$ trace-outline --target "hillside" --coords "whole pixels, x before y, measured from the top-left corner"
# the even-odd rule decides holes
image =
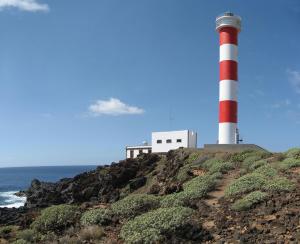
[[[25,207],[20,209],[0,209],[0,243],[164,243],[234,243],[238,241],[242,243],[298,243],[300,239],[300,224],[298,214],[300,210],[300,149],[292,149],[284,153],[271,153],[264,151],[246,151],[239,153],[214,153],[201,150],[179,149],[164,156],[152,155],[142,155],[138,158],[120,161],[109,166],[100,166],[96,170],[79,175],[71,179],[63,179],[56,183],[47,183],[34,180],[31,186],[26,192],[28,199]]]

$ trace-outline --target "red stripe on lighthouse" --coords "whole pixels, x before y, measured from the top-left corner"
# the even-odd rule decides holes
[[[230,60],[225,60],[220,62],[220,81],[223,80],[238,80],[238,75],[237,71],[238,67],[238,63],[236,61]]]
[[[225,101],[220,101],[219,104],[219,123],[229,122],[233,123],[237,123],[237,102],[235,101],[227,100]]]
[[[236,28],[230,27],[224,27],[219,30],[220,36],[220,45],[225,44],[238,44],[238,30]]]

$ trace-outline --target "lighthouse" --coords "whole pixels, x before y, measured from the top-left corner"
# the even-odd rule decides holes
[[[219,129],[218,144],[238,144],[239,141],[238,136],[238,130],[237,126],[238,120],[238,101],[237,97],[238,85],[238,35],[241,30],[241,18],[233,13],[227,12],[216,18],[216,30],[219,34],[220,46],[220,51],[219,66],[220,70],[219,89]]]

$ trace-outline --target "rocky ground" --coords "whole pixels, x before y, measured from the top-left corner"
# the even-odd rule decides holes
[[[49,183],[33,180],[30,188],[25,192],[27,196],[27,202],[24,208],[16,209],[0,209],[0,226],[15,226],[4,234],[0,227],[0,243],[6,243],[26,239],[24,243],[300,243],[300,220],[299,216],[300,208],[300,149],[294,149],[285,153],[275,154],[266,152],[216,153],[194,150],[180,149],[170,152],[166,156],[150,155],[143,155],[136,159],[124,160],[109,166],[100,166],[96,170],[81,174],[71,179],[63,179],[55,183]],[[39,229],[45,236],[34,239],[18,238],[18,232],[31,231],[37,230],[37,223],[42,210],[53,205],[64,205],[78,206],[79,211],[82,216],[90,210],[99,210],[101,214],[96,225],[101,229],[101,235],[87,238],[81,237],[87,232],[84,220],[75,219],[58,232],[54,228],[47,230]],[[85,219],[88,223],[93,223],[96,214],[91,211],[92,215]],[[261,194],[263,198],[249,198],[252,192]],[[164,218],[169,222],[177,222],[172,226],[165,227]],[[136,225],[145,227],[138,234]],[[177,219],[172,219],[172,210]],[[161,217],[155,219],[155,214]],[[49,232],[53,234],[50,239]],[[167,201],[169,196],[172,201]]]

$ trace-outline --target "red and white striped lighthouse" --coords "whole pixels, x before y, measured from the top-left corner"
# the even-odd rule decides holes
[[[218,31],[220,38],[220,58],[219,62],[220,68],[219,97],[219,135],[218,144],[238,144],[238,133],[237,126],[238,118],[237,114],[238,106],[237,98],[238,78],[238,34],[241,29],[241,18],[231,13],[227,12],[216,18],[216,30]]]

